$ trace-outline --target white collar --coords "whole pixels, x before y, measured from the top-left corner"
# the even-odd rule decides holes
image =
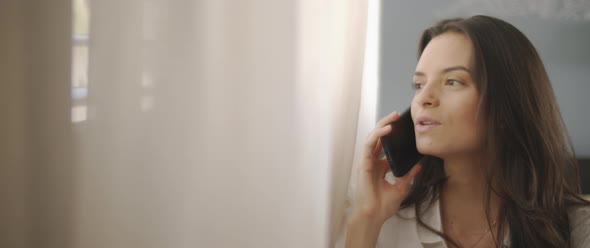
[[[421,217],[422,221],[427,225],[431,227],[440,232],[442,232],[442,223],[440,209],[440,202],[437,198],[437,200],[433,202],[432,206],[421,206],[423,215]],[[416,222],[416,226],[419,240],[424,244],[429,244],[444,243],[444,239],[440,236],[417,223]],[[415,218],[415,207],[409,207],[398,211],[398,215],[403,218],[407,219],[411,219]],[[503,246],[506,247],[510,247],[510,238],[507,234],[504,239]]]

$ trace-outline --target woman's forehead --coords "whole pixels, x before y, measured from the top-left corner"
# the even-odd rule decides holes
[[[448,32],[437,36],[432,39],[425,48],[421,55],[416,68],[416,72],[420,72],[427,75],[432,74],[442,73],[445,68],[461,66],[467,68],[471,68],[473,57],[473,51],[471,42],[467,36],[461,33],[455,32]]]

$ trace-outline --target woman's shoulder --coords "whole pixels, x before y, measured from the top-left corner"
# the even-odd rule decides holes
[[[568,214],[570,222],[570,226],[572,229],[576,227],[582,226],[586,226],[590,228],[590,205],[586,205],[588,206],[579,206],[571,207],[568,212]]]
[[[569,210],[568,215],[569,215],[570,225],[572,248],[590,247],[590,206],[580,206],[578,207],[573,207]]]

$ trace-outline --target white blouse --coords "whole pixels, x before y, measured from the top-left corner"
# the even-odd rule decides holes
[[[447,248],[443,238],[418,224],[415,218],[415,209],[410,207],[399,211],[398,214],[393,216],[384,223],[380,232],[376,247],[379,248]],[[569,214],[571,230],[572,248],[590,248],[590,207],[576,209]],[[439,201],[437,200],[432,207],[427,209],[422,219],[427,224],[440,232],[442,228]],[[336,243],[336,247],[345,247],[346,233],[345,229],[340,236]],[[503,244],[506,247],[510,247],[509,237],[505,237]]]

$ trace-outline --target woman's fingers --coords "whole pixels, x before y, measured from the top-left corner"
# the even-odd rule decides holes
[[[375,147],[374,146],[373,155],[374,157],[379,158],[380,153],[382,148],[382,145],[381,138],[378,138],[377,141],[377,143]]]
[[[364,153],[365,157],[370,158],[372,157],[376,148],[378,142],[380,138],[381,137],[387,134],[391,131],[391,125],[388,125],[384,127],[377,127],[371,132],[367,138],[365,145]]]
[[[383,118],[378,122],[376,126],[379,127],[383,127],[388,124],[391,123],[399,118],[399,113],[396,111],[393,112]]]
[[[372,159],[382,160],[380,153],[382,149],[381,138],[391,132],[393,127],[390,124],[399,118],[399,113],[396,110],[379,121],[376,126],[368,136],[366,140],[364,151],[364,156],[369,159],[374,160]]]
[[[392,128],[389,124],[393,122],[399,118],[399,114],[396,110],[390,114],[379,121],[376,126],[374,130],[368,135],[367,140],[365,146],[365,156],[370,157],[374,155],[375,157],[379,157],[378,154],[381,150],[380,139],[381,137],[390,133]]]

